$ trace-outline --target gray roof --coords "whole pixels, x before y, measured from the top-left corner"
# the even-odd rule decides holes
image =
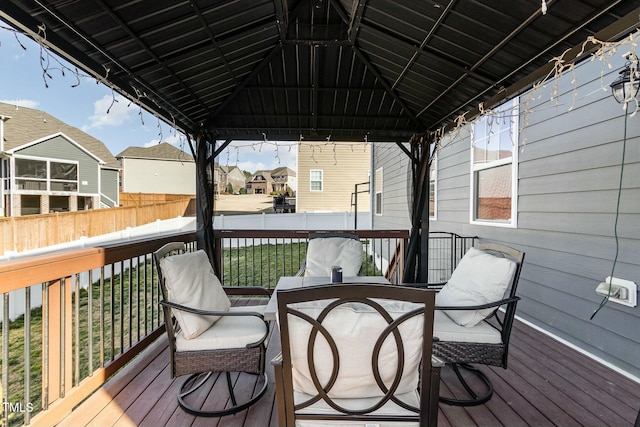
[[[47,44],[86,71],[108,82],[135,101],[191,134],[205,129],[211,139],[296,140],[406,141],[417,133],[440,130],[464,112],[468,120],[479,111],[480,102],[488,109],[522,92],[554,69],[550,61],[566,52],[565,60],[584,59],[599,46],[584,43],[592,36],[601,41],[617,41],[639,26],[640,0],[420,0],[284,0],[188,1],[166,0],[142,1],[110,0],[3,0],[0,4],[0,17],[26,33],[36,34],[44,27]]]
[[[194,160],[191,155],[176,147],[168,143],[164,142],[148,147],[128,147],[120,153],[116,155],[116,158],[130,158],[153,159],[188,161],[193,162]]]
[[[22,107],[16,108],[15,105],[0,103],[0,116],[6,116],[11,117],[4,123],[4,150],[8,151],[61,132],[99,159],[105,162],[104,167],[120,169],[120,165],[104,143],[79,129],[68,124],[43,111]]]

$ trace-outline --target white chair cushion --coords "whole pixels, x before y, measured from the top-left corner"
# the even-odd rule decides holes
[[[383,396],[382,392],[376,383],[372,371],[372,353],[375,342],[387,324],[377,311],[362,304],[349,303],[337,307],[324,319],[322,323],[334,340],[338,348],[340,368],[337,381],[328,393],[331,398],[359,398]],[[310,394],[316,394],[316,389],[312,381],[307,360],[307,348],[311,327],[309,323],[293,315],[288,316],[294,391]],[[400,325],[399,330],[401,334],[405,352],[405,363],[401,381],[396,392],[400,394],[415,390],[418,385],[418,369],[421,358],[423,316],[416,316]],[[384,383],[390,386],[396,373],[398,356],[394,337],[390,334],[385,341],[379,353],[379,370]],[[334,362],[329,345],[322,335],[318,333],[314,352],[316,371],[321,384],[326,384],[330,377]],[[379,301],[393,318],[420,307],[415,304],[392,301]],[[327,303],[325,300],[305,303],[293,304],[292,307],[312,317],[316,318]]]
[[[249,344],[259,341],[266,333],[266,325],[260,318],[253,316],[223,316],[213,325],[197,337],[193,339],[186,339],[181,332],[176,335],[176,347],[177,351],[189,351],[212,350],[235,348],[242,348]],[[253,311],[259,313],[264,312],[264,306],[244,306],[240,307],[231,307],[229,311],[232,312],[236,311],[243,312]]]
[[[516,270],[516,263],[509,259],[498,257],[472,247],[460,261],[449,280],[438,293],[436,297],[436,306],[473,306],[502,300]],[[495,308],[479,310],[449,310],[445,313],[452,318],[455,322],[462,326],[472,327],[492,313]]]
[[[198,251],[165,257],[160,262],[160,266],[168,293],[167,297],[169,301],[192,308],[211,311],[219,311],[224,312],[229,310],[230,302],[218,278],[214,273],[206,253],[202,249]],[[219,319],[219,316],[203,316],[179,310],[172,310],[182,330],[184,338],[189,339],[196,338],[205,331],[215,322]]]
[[[501,343],[501,337],[500,332],[491,326],[486,322],[480,322],[472,327],[461,326],[444,313],[442,311],[436,310],[434,314],[434,329],[433,336],[441,341],[452,342],[487,343],[488,344],[497,344]]]
[[[357,276],[361,268],[363,252],[362,245],[358,240],[340,237],[328,237],[326,238],[315,238],[310,240],[307,249],[305,272],[305,276],[331,276],[331,270],[332,266],[340,266],[343,270],[343,277],[350,277]]]
[[[417,427],[419,422],[391,422],[373,421],[369,422],[359,421],[355,421],[329,422],[325,420],[296,420],[296,426],[301,427],[323,427],[330,425],[333,427],[349,427],[370,425],[384,427]],[[360,398],[358,399],[335,399],[335,403],[345,408],[354,409],[364,409],[371,406],[379,401],[379,398]],[[377,410],[370,414],[374,415],[416,415],[416,414],[390,401]],[[337,414],[339,413],[329,406],[322,399],[309,407],[299,411],[300,414],[310,413],[331,414]],[[401,400],[415,407],[419,407],[419,396],[416,390],[395,396]],[[296,404],[304,402],[312,396],[302,393],[294,392],[294,400]]]

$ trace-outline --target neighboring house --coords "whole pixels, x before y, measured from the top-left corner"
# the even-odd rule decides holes
[[[80,210],[118,206],[118,178],[119,164],[104,143],[42,111],[8,104],[0,103],[0,175],[4,183],[0,186],[0,216],[16,216]]]
[[[219,181],[215,181],[219,183],[219,189],[223,192],[227,191],[230,184],[235,194],[239,193],[242,188],[246,188],[246,177],[244,173],[241,169],[236,166],[219,166]]]
[[[297,212],[349,212],[354,210],[352,195],[355,191],[356,184],[364,184],[369,182],[371,162],[371,151],[370,144],[358,143],[337,143],[329,145],[325,142],[314,142],[302,141],[298,147],[297,196]],[[358,197],[357,212],[366,212],[370,210],[370,193],[360,193]],[[358,186],[358,191],[366,190],[368,185]]]
[[[196,168],[194,160],[191,155],[168,143],[164,142],[150,147],[129,147],[115,156],[122,166],[122,176],[121,191],[129,193],[172,194],[179,194],[194,195],[196,191]]]
[[[602,61],[585,61],[564,76],[533,93],[524,93],[514,102],[504,104],[502,117],[482,118],[446,136],[437,155],[434,198],[435,219],[430,222],[430,229],[501,242],[526,252],[518,292],[520,298],[516,315],[637,378],[640,373],[640,309],[610,301],[591,319],[604,298],[594,291],[610,275],[640,284],[640,114],[632,115],[636,103],[629,104],[630,113],[626,120],[626,148],[623,144],[625,132],[625,112],[612,96],[608,86],[617,76],[623,60],[612,56],[613,68],[604,70]],[[374,228],[410,227],[407,188],[408,160],[401,150],[375,145],[373,154],[374,170],[382,169],[382,197],[381,216],[374,215]],[[625,163],[620,162],[626,149]],[[622,172],[622,190],[619,196]]]
[[[273,191],[280,193],[292,192],[291,196],[295,195],[297,190],[297,180],[296,173],[291,169],[287,167],[281,167],[275,169],[271,171],[271,176],[273,179],[272,187],[273,185]]]
[[[271,171],[265,170],[260,170],[255,172],[249,183],[248,190],[249,194],[270,194],[273,190],[273,179],[271,175]]]

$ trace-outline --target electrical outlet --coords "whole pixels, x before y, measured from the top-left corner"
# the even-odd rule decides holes
[[[621,279],[614,277],[607,277],[604,282],[602,282],[597,286],[596,291],[599,295],[608,296],[610,301],[633,307],[637,306],[637,286],[635,282]]]

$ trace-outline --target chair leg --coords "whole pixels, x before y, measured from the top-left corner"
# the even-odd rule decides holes
[[[178,395],[178,402],[180,407],[186,412],[192,415],[206,417],[220,417],[237,413],[248,408],[259,400],[266,393],[268,382],[268,378],[266,373],[260,374],[263,379],[263,384],[260,390],[254,394],[252,398],[243,403],[239,404],[236,402],[236,398],[231,381],[230,372],[225,372],[231,402],[232,406],[226,409],[210,411],[201,409],[197,409],[189,405],[184,398],[203,386],[212,374],[210,373],[200,373],[191,375],[185,380],[180,388]],[[201,375],[203,378],[196,381]]]
[[[459,406],[477,406],[485,403],[491,399],[493,392],[493,386],[490,379],[481,371],[470,364],[462,363],[453,363],[448,365],[451,366],[460,382],[471,398],[472,399],[457,399],[444,397],[440,396],[440,402],[450,405]],[[460,371],[460,367],[474,375],[484,384],[487,390],[484,394],[478,395],[469,385]]]

